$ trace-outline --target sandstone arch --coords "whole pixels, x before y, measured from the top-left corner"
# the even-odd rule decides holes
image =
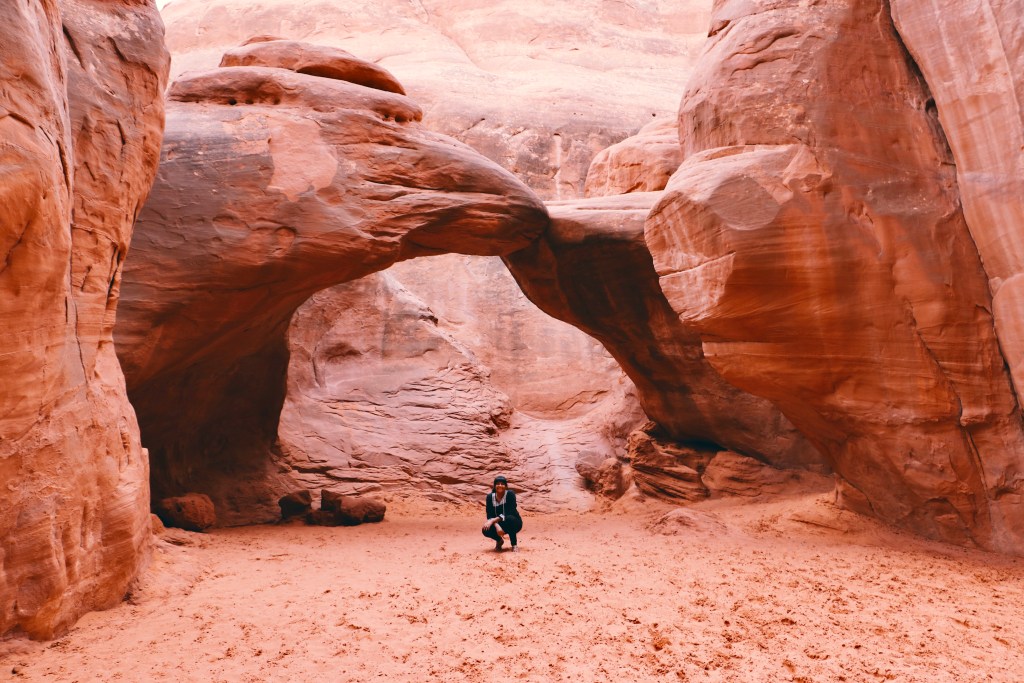
[[[399,260],[451,251],[498,256],[531,243],[547,227],[547,212],[534,194],[511,175],[458,142],[421,128],[419,107],[400,93],[278,67],[280,43],[266,40],[246,47],[245,66],[229,66],[180,78],[170,89],[163,159],[153,192],[138,222],[127,266],[117,329],[118,351],[152,462],[154,495],[195,487],[214,496],[225,523],[271,519],[282,481],[273,463],[277,421],[285,393],[286,329],[293,311],[314,292],[382,269]],[[318,74],[342,75],[352,72],[350,54],[317,48]],[[290,42],[287,54],[313,50]]]

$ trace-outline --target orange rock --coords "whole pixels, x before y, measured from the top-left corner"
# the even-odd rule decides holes
[[[1021,26],[1024,4],[1021,0],[1009,0],[995,3],[970,0],[959,2],[926,3],[913,0],[893,0],[890,4],[896,28],[927,81],[936,111],[956,165],[957,181],[967,224],[984,264],[993,298],[992,311],[1001,349],[1011,372],[1019,403],[1024,402],[1024,238],[1020,226],[1024,225],[1024,172],[1021,165],[1024,137],[1020,114],[1024,77],[1024,37]]]
[[[552,227],[536,243],[505,258],[511,272],[530,299],[549,315],[573,324],[602,342],[636,385],[642,408],[662,428],[667,439],[710,442],[726,448],[750,454],[782,467],[820,467],[823,462],[819,453],[770,402],[745,392],[726,382],[705,358],[698,335],[680,323],[661,290],[644,236],[644,222],[660,193],[637,193],[550,204]]]
[[[622,451],[627,433],[642,419],[634,394],[604,350],[570,326],[571,335],[554,327],[533,305],[510,301],[515,286],[502,264],[468,264],[468,258],[449,255],[420,260],[317,293],[293,314],[288,333],[289,360],[286,395],[277,430],[278,466],[308,488],[331,487],[350,495],[382,490],[478,503],[496,472],[514,472],[516,494],[529,497],[532,510],[587,508],[593,498],[580,489],[573,465],[581,450],[604,459]],[[447,318],[453,311],[428,306],[405,283],[429,294],[451,285],[456,319]],[[479,291],[465,291],[465,278],[481,275],[475,268],[483,269]],[[438,284],[424,290],[425,277],[433,277]],[[473,266],[475,272],[458,274],[456,270]],[[480,309],[464,304],[478,297]]]
[[[5,491],[0,517],[0,636],[16,630],[36,638],[49,638],[67,629],[83,612],[117,605],[146,559],[151,536],[147,459],[110,340],[123,262],[136,213],[146,197],[155,171],[163,121],[162,95],[169,66],[160,17],[152,4],[114,0],[100,3],[83,0],[10,1],[0,5],[0,113],[0,329],[0,477]]]
[[[713,20],[712,34],[679,109],[681,138],[687,157],[647,221],[646,235],[665,296],[685,327],[700,336],[705,357],[729,383],[772,401],[831,461],[851,505],[903,527],[935,538],[1024,553],[1024,519],[1020,505],[1024,451],[1021,418],[993,329],[987,281],[963,217],[949,153],[928,102],[928,91],[897,37],[880,0],[846,0],[812,6],[774,1],[721,4]]]
[[[591,197],[624,194],[635,192],[650,192],[663,190],[672,174],[682,161],[678,132],[678,123],[674,117],[655,120],[642,128],[637,134],[599,152],[591,163],[587,173],[584,191],[586,197]]]
[[[215,506],[209,497],[204,494],[190,493],[183,496],[164,498],[155,506],[157,514],[166,526],[184,529],[190,531],[204,531],[216,524]]]
[[[536,196],[510,174],[458,142],[422,128],[420,108],[406,96],[337,79],[345,71],[314,75],[272,66],[229,66],[184,77],[171,86],[162,167],[151,197],[138,222],[126,271],[117,329],[118,352],[152,460],[154,497],[196,490],[212,495],[222,524],[276,520],[279,496],[297,485],[277,464],[277,422],[286,391],[287,350],[285,336],[292,314],[313,292],[372,273],[403,259],[451,251],[496,256],[525,246],[547,226],[547,214]],[[279,63],[278,54],[252,51],[249,62]]]
[[[674,0],[670,2],[636,2],[512,0],[383,3],[373,0],[340,0],[316,4],[295,0],[264,0],[255,5],[247,0],[175,0],[163,10],[176,74],[214,67],[224,52],[257,34],[317,42],[346,50],[393,72],[428,114],[424,126],[459,139],[516,174],[544,199],[569,199],[581,196],[588,167],[597,152],[635,133],[642,123],[657,116],[672,116],[678,107],[678,91],[706,36],[711,0]]]

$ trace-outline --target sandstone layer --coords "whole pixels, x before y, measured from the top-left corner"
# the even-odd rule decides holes
[[[678,106],[678,94],[707,33],[710,0],[651,0],[627,3],[610,0],[573,0],[569,2],[543,2],[539,0],[420,0],[397,3],[350,0],[311,3],[292,0],[173,0],[163,9],[176,74],[216,66],[224,50],[260,34],[341,47],[393,72],[426,112],[425,125],[467,143],[516,174],[545,199],[568,199],[582,195],[586,171],[594,154],[633,133],[655,115],[672,115]]]
[[[0,378],[0,480],[4,487],[4,503],[0,511],[0,636],[13,631],[44,639],[61,632],[85,612],[119,603],[147,556],[150,532],[147,460],[111,342],[122,265],[134,220],[155,174],[163,120],[162,92],[169,67],[160,18],[152,3],[82,0],[10,1],[0,7],[0,239]]]
[[[646,235],[665,296],[683,324],[700,337],[705,358],[729,383],[773,402],[829,458],[837,474],[841,502],[927,536],[1020,553],[1024,543],[1021,417],[994,333],[987,279],[960,208],[953,161],[930,102],[930,93],[897,36],[883,1],[851,0],[815,5],[765,0],[717,5],[708,42],[680,107],[680,135],[686,159],[647,221]]]
[[[399,260],[451,251],[496,256],[525,246],[544,230],[548,217],[536,196],[510,174],[458,142],[424,129],[421,109],[407,96],[335,78],[351,72],[352,55],[336,51],[320,55],[316,72],[301,73],[277,66],[228,66],[180,78],[170,89],[165,142],[155,188],[138,222],[126,271],[117,330],[118,350],[145,441],[152,455],[154,497],[196,490],[210,495],[217,504],[218,520],[227,524],[276,518],[278,497],[295,486],[275,463],[278,418],[285,396],[288,352],[285,339],[291,314],[314,292],[386,268]],[[269,51],[274,43],[262,41],[254,52]],[[280,64],[276,55],[264,52],[268,64]]]
[[[821,465],[820,454],[768,400],[751,395],[727,383],[704,357],[700,337],[681,323],[662,293],[652,259],[644,239],[644,221],[661,193],[635,193],[549,204],[552,226],[537,242],[506,257],[507,266],[530,299],[550,315],[578,327],[602,342],[636,385],[643,411],[664,430],[666,438],[694,442],[710,442],[784,467]]]
[[[917,0],[892,0],[892,13],[897,29],[925,77],[956,164],[957,178],[966,220],[985,267],[993,297],[993,314],[1001,348],[1012,375],[1019,403],[1024,393],[1024,234],[1020,229],[1024,224],[1024,56],[1024,3],[1020,0],[984,1],[980,0],[925,2]]]
[[[583,193],[587,197],[617,195],[638,192],[651,192],[663,190],[682,160],[678,134],[678,123],[675,117],[658,119],[644,126],[636,134],[599,152],[589,166]]]
[[[590,339],[586,350],[577,347],[583,335],[567,325],[554,337],[552,322],[531,323],[543,313],[508,300],[519,291],[505,272],[506,285],[497,277],[492,262],[468,263],[468,257],[449,255],[414,261],[316,294],[294,314],[288,333],[289,359],[286,396],[278,430],[282,467],[295,480],[311,488],[333,487],[351,493],[384,490],[418,494],[435,500],[480,501],[491,477],[502,472],[513,480],[522,505],[531,511],[588,508],[593,500],[579,485],[574,466],[580,453],[607,459],[624,450],[626,435],[642,418],[631,386],[600,346]],[[438,286],[458,285],[471,278],[490,283],[491,311],[475,311],[465,306],[452,306],[463,317],[448,320],[443,309],[432,309],[412,289],[438,295]],[[590,357],[593,374],[583,373],[578,367]],[[481,270],[456,277],[456,271],[469,265]],[[451,303],[461,298],[451,292],[438,300]],[[532,368],[547,369],[548,377],[532,376]],[[566,366],[559,371],[553,360],[562,358]],[[548,345],[532,336],[546,333]]]

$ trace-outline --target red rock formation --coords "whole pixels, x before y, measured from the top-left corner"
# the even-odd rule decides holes
[[[196,489],[213,497],[221,522],[232,523],[276,518],[278,496],[293,487],[272,462],[278,417],[285,396],[286,332],[292,313],[314,292],[384,268],[401,259],[450,251],[472,254],[502,254],[526,245],[544,229],[548,217],[536,197],[510,174],[455,141],[423,129],[419,106],[401,95],[324,76],[350,72],[319,70],[316,76],[270,66],[234,66],[192,75],[172,85],[162,163],[154,191],[140,218],[126,271],[117,329],[118,351],[152,460],[155,497]],[[351,56],[338,51],[333,58],[321,51],[318,59],[350,64]]]
[[[586,197],[591,197],[663,190],[672,174],[682,161],[676,118],[656,119],[642,128],[637,134],[601,151],[590,164],[586,178],[584,193]]]
[[[1024,394],[1024,240],[1024,163],[1024,126],[1021,112],[1024,107],[1024,3],[1019,0],[988,1],[972,0],[925,2],[918,0],[891,0],[892,13],[897,29],[927,81],[956,164],[957,178],[966,220],[985,267],[993,297],[992,311],[1001,348],[1012,375],[1019,403]]]
[[[679,322],[660,289],[650,254],[644,240],[644,222],[659,193],[637,193],[549,205],[553,225],[536,243],[505,258],[510,270],[530,299],[548,314],[575,325],[603,343],[635,383],[644,412],[664,430],[667,438],[683,441],[708,442],[759,457],[783,467],[820,465],[820,455],[774,406],[727,383],[705,359],[698,336]]]
[[[0,187],[0,312],[3,332],[0,336],[0,480],[5,485],[0,527],[0,635],[15,631],[44,639],[63,631],[84,612],[118,603],[146,557],[150,533],[147,461],[110,341],[123,261],[133,222],[154,175],[163,118],[161,94],[169,65],[158,13],[148,3],[86,0],[13,0],[0,5]]]
[[[705,356],[728,382],[770,400],[831,459],[838,476],[841,501],[927,536],[1016,552],[1024,551],[1024,514],[1019,503],[1024,446],[1021,418],[995,339],[985,275],[961,213],[951,157],[929,105],[929,92],[899,42],[882,0],[845,0],[815,5],[765,0],[717,6],[710,39],[680,109],[681,140],[687,157],[647,222],[646,233],[664,293],[685,327],[699,335]]]
[[[224,50],[260,33],[343,48],[394,73],[428,114],[423,125],[461,140],[514,173],[545,199],[570,199],[581,195],[587,168],[596,153],[631,134],[653,115],[671,116],[677,110],[679,90],[706,36],[711,0],[659,0],[652,2],[501,0],[424,0],[384,3],[374,0],[334,0],[324,4],[297,0],[175,0],[163,10],[176,73],[214,67]]]
[[[351,493],[379,490],[414,492],[436,499],[477,501],[496,471],[515,477],[516,489],[532,510],[586,508],[592,499],[579,488],[573,466],[580,451],[606,458],[622,450],[627,433],[642,419],[632,394],[614,391],[615,383],[602,385],[599,397],[578,388],[576,368],[566,368],[563,377],[568,389],[555,393],[544,383],[539,391],[530,390],[531,382],[513,382],[513,386],[526,389],[514,400],[502,388],[503,373],[492,371],[474,349],[487,345],[474,337],[471,329],[488,323],[503,330],[506,340],[487,352],[493,355],[511,349],[497,367],[507,373],[528,362],[523,355],[532,334],[529,315],[512,316],[499,288],[490,289],[495,307],[507,313],[499,317],[491,311],[479,311],[480,319],[449,321],[404,287],[397,277],[428,273],[441,280],[459,257],[447,256],[421,260],[427,268],[391,270],[319,292],[297,310],[288,332],[289,360],[286,396],[278,428],[281,468],[309,488],[333,487]],[[609,374],[598,367],[598,381],[609,382]]]

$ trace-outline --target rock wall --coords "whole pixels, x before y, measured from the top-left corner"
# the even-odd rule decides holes
[[[686,158],[646,223],[646,235],[665,296],[683,324],[700,337],[704,355],[727,382],[773,402],[830,460],[838,476],[841,502],[927,536],[1020,553],[1024,543],[1021,417],[994,333],[987,279],[961,210],[953,160],[932,106],[930,90],[902,46],[882,0],[846,0],[818,5],[763,0],[717,4],[710,38],[680,107],[680,136]]]
[[[1024,235],[1019,227],[1024,225],[1024,124],[1021,111],[1024,106],[1024,2],[1013,0],[991,2],[976,0],[931,2],[891,0],[892,14],[900,35],[928,83],[934,104],[956,163],[957,180],[967,223],[985,267],[993,297],[993,314],[1001,348],[1012,375],[1019,403],[1024,389]]]
[[[354,493],[376,490],[411,492],[434,499],[479,500],[493,475],[501,472],[512,478],[525,508],[533,511],[588,508],[593,499],[579,486],[574,464],[581,451],[604,459],[624,450],[626,435],[642,418],[627,380],[609,382],[606,367],[593,379],[595,387],[579,394],[505,377],[516,364],[516,353],[501,356],[500,344],[471,347],[475,336],[466,327],[487,331],[479,320],[448,320],[404,286],[398,277],[426,274],[443,284],[443,273],[461,265],[468,258],[451,255],[402,264],[403,268],[373,275],[317,293],[296,312],[289,329],[288,387],[278,431],[282,465],[300,484],[312,488],[334,487]],[[483,321],[503,328],[509,342],[528,339],[531,330],[483,315]],[[572,385],[581,379],[575,368],[564,368],[561,377]],[[510,311],[500,289],[491,289],[495,306]],[[486,364],[475,348],[494,354],[495,365]],[[513,398],[499,388],[508,380],[519,395]],[[606,354],[595,354],[595,360],[614,365]],[[582,335],[568,327],[570,342]]]
[[[666,438],[683,441],[715,443],[784,467],[813,467],[823,464],[818,452],[769,401],[750,395],[726,382],[704,356],[699,336],[679,322],[660,288],[651,255],[644,240],[644,222],[661,193],[631,193],[548,205],[553,224],[540,240],[506,257],[508,267],[529,298],[548,314],[575,325],[603,343],[636,385],[643,411],[663,429]]]
[[[117,604],[146,559],[150,534],[147,460],[110,340],[123,264],[133,222],[154,176],[163,122],[162,93],[169,65],[160,18],[153,3],[82,0],[13,0],[0,7],[0,215],[0,375],[5,383],[0,396],[0,480],[4,487],[4,504],[0,510],[0,634],[19,633],[45,639],[63,631],[85,612]]]
[[[338,0],[314,3],[291,0],[173,0],[163,9],[176,74],[216,66],[222,52],[256,35],[265,34],[343,48],[395,73],[424,111],[426,127],[458,138],[517,175],[544,199],[571,199],[582,195],[586,172],[594,154],[629,135],[657,115],[672,115],[677,109],[679,92],[706,36],[711,0],[649,0],[626,3],[615,0],[576,0],[557,2],[534,0],[421,0],[383,3],[366,0]]]
[[[291,483],[278,465],[277,422],[285,397],[288,354],[285,338],[291,314],[314,292],[384,269],[402,259],[453,251],[481,255],[508,253],[529,243],[547,226],[547,215],[536,196],[513,176],[456,141],[424,129],[421,109],[386,79],[373,83],[382,89],[359,84],[369,67],[343,52],[288,42],[286,53],[303,57],[293,64],[281,64],[280,42],[264,41],[247,46],[245,60],[225,59],[227,66],[180,79],[170,89],[165,143],[154,191],[139,220],[126,270],[116,336],[129,392],[152,457],[154,497],[194,490],[209,494],[217,504],[219,522],[228,524],[275,519],[277,497]],[[285,68],[301,63],[302,73]]]

